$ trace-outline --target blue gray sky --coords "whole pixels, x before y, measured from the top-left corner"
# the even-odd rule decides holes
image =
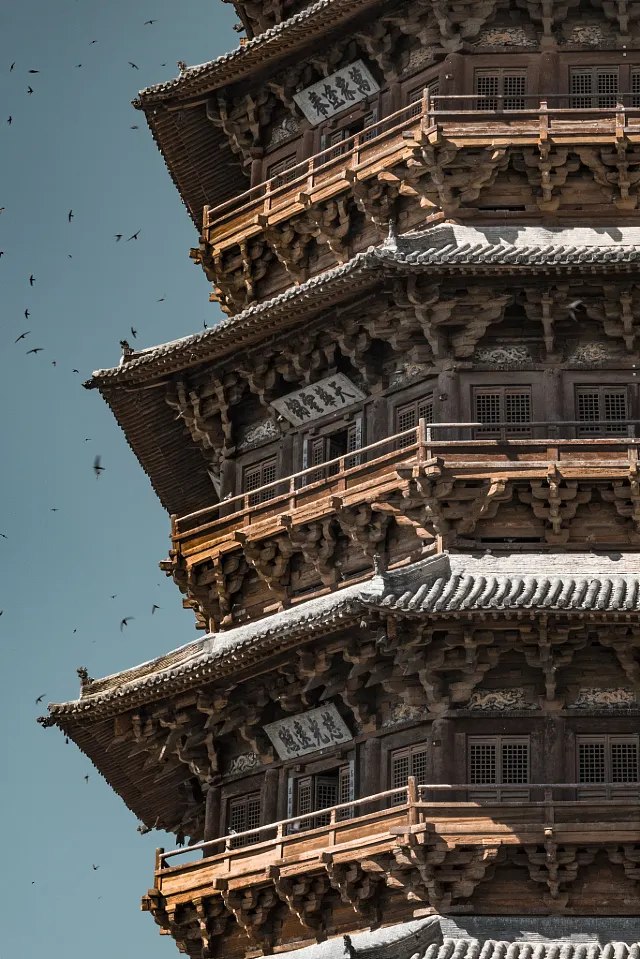
[[[2,856],[0,875],[0,956],[24,959],[113,959],[113,955],[143,959],[178,956],[175,945],[139,907],[140,897],[152,883],[154,846],[174,844],[165,834],[138,835],[134,817],[86,759],[54,729],[44,730],[34,722],[48,702],[75,698],[78,692],[77,667],[84,665],[99,677],[145,660],[195,638],[192,613],[182,610],[179,592],[156,567],[168,550],[169,521],[105,404],[81,386],[92,370],[119,362],[119,341],[135,326],[138,346],[147,346],[193,332],[220,319],[218,307],[209,303],[207,280],[187,255],[198,239],[142,117],[129,105],[139,88],[177,75],[176,61],[204,62],[236,46],[233,7],[218,0],[110,0],[5,0],[0,6],[0,208],[0,393],[0,534],[0,677]],[[97,453],[106,469],[97,482],[91,469]],[[135,617],[122,635],[118,626],[123,615]],[[125,239],[140,230],[138,241]]]

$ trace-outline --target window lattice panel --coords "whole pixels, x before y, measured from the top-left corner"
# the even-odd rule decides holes
[[[606,783],[605,749],[605,743],[592,742],[594,743],[580,743],[578,759],[579,765],[579,782],[584,783]]]
[[[470,782],[474,784],[492,784],[497,782],[497,766],[496,745],[488,743],[475,743],[470,745],[469,764]]]
[[[629,783],[638,781],[638,751],[636,743],[614,743],[611,744],[611,782],[620,783]]]
[[[509,784],[527,783],[529,779],[528,764],[528,744],[524,743],[502,743],[502,782]]]

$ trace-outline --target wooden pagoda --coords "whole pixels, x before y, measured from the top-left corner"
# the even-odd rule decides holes
[[[142,92],[137,100],[201,238],[190,256],[204,269],[225,318],[208,330],[147,350],[125,349],[119,366],[96,372],[87,386],[101,391],[171,518],[171,550],[161,566],[177,585],[203,636],[149,663],[97,681],[82,671],[79,700],[50,706],[47,719],[77,743],[146,827],[175,832],[177,850],[157,852],[153,883],[141,905],[191,959],[242,959],[301,950],[300,959],[588,959],[640,957],[640,785],[638,772],[640,681],[640,394],[640,3],[617,0],[233,0],[246,35],[237,50]]]

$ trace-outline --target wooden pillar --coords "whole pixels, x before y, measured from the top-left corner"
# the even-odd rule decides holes
[[[375,737],[367,740],[359,747],[358,766],[360,774],[359,779],[360,787],[358,791],[360,796],[374,795],[386,789],[387,785],[381,759],[381,740]],[[358,814],[362,815],[375,811],[375,805],[360,805]]]
[[[317,151],[315,148],[314,131],[313,127],[308,129],[304,130],[302,138],[302,156],[298,159],[305,159],[313,155]]]
[[[214,840],[220,836],[221,822],[221,786],[210,783],[206,796],[205,805],[204,841]],[[216,849],[209,852],[205,851],[205,855],[211,855]]]
[[[264,825],[278,820],[279,770],[272,768],[267,768],[264,775],[261,793],[261,824]]]
[[[552,368],[543,371],[543,394],[544,398],[543,417],[535,416],[535,410],[532,418],[536,419],[541,418],[547,420],[560,420],[564,418],[563,413],[562,382],[560,371]],[[565,436],[565,431],[561,428],[550,427],[548,431],[544,430],[542,435],[555,436],[562,438]]]
[[[301,460],[298,464],[294,462],[293,440],[293,434],[290,432],[283,435],[280,440],[280,456],[281,476],[285,477],[301,469]]]
[[[235,495],[236,463],[235,458],[225,458],[221,460],[220,471],[220,499],[222,500],[229,494]]]
[[[558,74],[559,66],[559,57],[557,52],[546,51],[539,56],[539,72],[537,88],[540,92],[540,99],[545,99],[545,96],[553,92],[562,92]],[[550,107],[554,105],[553,99],[549,104]]]
[[[533,777],[539,774],[540,779],[532,781],[557,782],[567,782],[567,773],[565,759],[565,731],[566,723],[564,719],[559,717],[550,717],[544,721],[543,744],[543,753],[544,757],[542,768],[538,771],[532,770]],[[554,797],[561,800],[568,799],[568,793]]]
[[[456,771],[454,759],[454,722],[449,719],[435,719],[432,724],[431,733],[432,778],[434,783],[450,783],[456,780]],[[449,799],[449,793],[442,796],[443,801]]]
[[[438,374],[435,399],[436,421],[447,422],[459,422],[461,418],[460,389],[459,374],[451,370],[447,370]],[[460,431],[453,430],[435,431],[434,440],[463,438],[457,435]]]

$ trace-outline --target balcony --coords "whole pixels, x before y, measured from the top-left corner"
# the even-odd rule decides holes
[[[576,421],[483,424],[479,422],[425,424],[396,434],[351,453],[295,473],[190,514],[172,517],[172,560],[164,569],[184,568],[187,572],[207,561],[217,562],[231,553],[329,516],[349,516],[351,511],[365,506],[394,518],[399,525],[411,525],[409,509],[412,500],[440,495],[431,485],[446,482],[450,501],[458,488],[461,509],[468,512],[479,495],[491,496],[497,485],[503,492],[514,482],[524,482],[534,490],[533,498],[543,502],[546,492],[554,489],[559,497],[566,486],[566,501],[575,496],[578,482],[606,484],[605,494],[621,501],[624,495],[634,496],[629,483],[637,471],[639,439],[622,435],[569,439],[557,438],[573,431],[602,430],[633,433],[638,421],[627,420],[618,424]],[[450,435],[476,437],[467,439],[439,439]],[[449,506],[449,520],[456,519],[455,507]]]
[[[640,793],[638,783],[599,784],[592,799],[584,783],[525,785],[528,798],[523,800],[523,784],[501,786],[502,801],[470,801],[464,791],[478,790],[477,784],[420,785],[411,777],[407,786],[323,810],[325,825],[306,830],[301,816],[171,852],[157,851],[154,886],[142,900],[142,910],[151,911],[165,933],[185,938],[190,907],[207,917],[216,916],[218,934],[225,935],[224,914],[233,915],[258,945],[265,934],[266,905],[282,901],[318,937],[327,933],[327,907],[321,900],[333,890],[339,890],[343,901],[352,904],[360,921],[373,922],[375,897],[384,886],[410,914],[420,902],[445,912],[468,911],[463,902],[484,878],[491,878],[492,866],[507,864],[524,867],[539,886],[542,898],[562,899],[564,887],[574,880],[579,866],[590,863],[599,850],[605,851],[611,862],[626,863],[632,876],[640,828],[637,803]],[[204,922],[207,937],[212,927]],[[305,902],[310,886],[314,894]],[[503,798],[511,792],[519,798]]]
[[[286,220],[348,192],[354,193],[376,222],[375,202],[367,200],[366,187],[371,178],[403,184],[401,165],[413,158],[417,146],[446,140],[457,148],[532,146],[536,148],[548,146],[578,147],[616,145],[626,138],[631,143],[640,142],[640,94],[598,96],[536,95],[514,97],[466,95],[425,97],[370,126],[336,146],[332,146],[222,204],[204,209],[203,237],[215,261],[227,249],[277,227]],[[386,228],[386,219],[380,208],[377,226]]]

